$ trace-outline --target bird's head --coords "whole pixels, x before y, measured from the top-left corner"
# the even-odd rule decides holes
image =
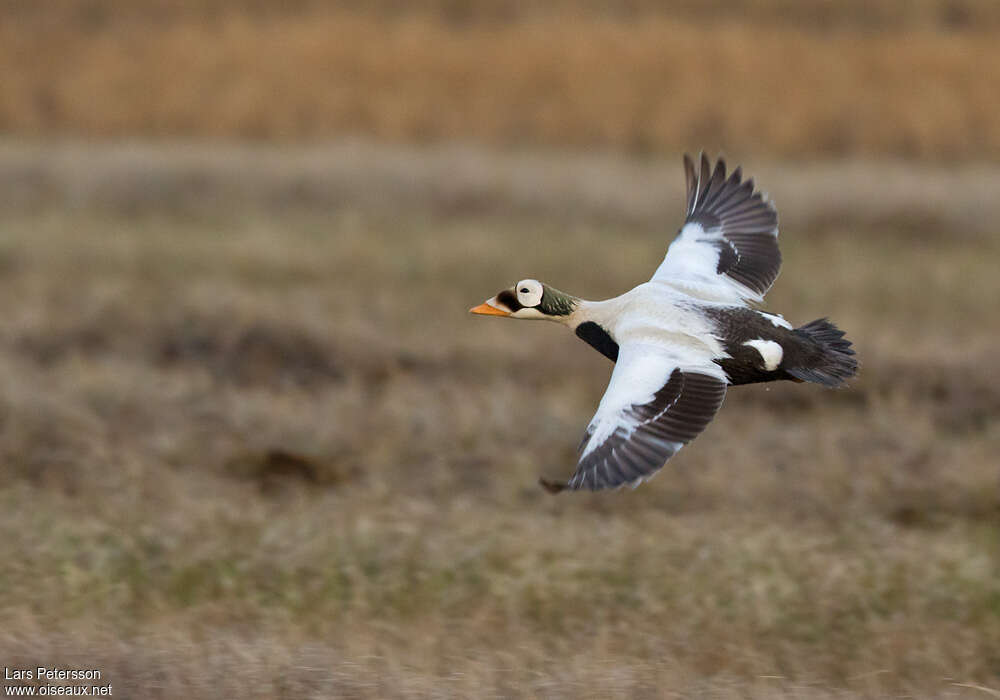
[[[579,304],[579,299],[548,286],[534,279],[524,279],[508,289],[504,289],[491,298],[469,310],[475,314],[502,316],[521,319],[546,320],[565,322]]]

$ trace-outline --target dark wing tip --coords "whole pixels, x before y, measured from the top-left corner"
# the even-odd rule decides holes
[[[737,186],[741,183],[742,179],[742,166],[737,166],[732,172],[730,176],[730,180],[733,186]]]
[[[735,169],[727,182],[726,175],[728,169],[725,157],[719,156],[715,161],[714,168],[708,154],[704,151],[700,151],[696,159],[687,153],[683,153],[683,163],[685,172],[687,195],[687,214],[692,213],[695,209],[704,207],[708,201],[734,185],[738,185],[742,178],[742,171],[740,165]]]
[[[703,192],[708,186],[711,175],[711,165],[707,155],[704,151],[701,154],[699,181],[699,189]],[[700,195],[698,199],[702,199]]]
[[[547,492],[554,495],[560,493],[568,488],[568,484],[564,482],[554,481],[549,480],[543,477],[539,477],[538,483]]]
[[[683,157],[683,161],[685,170],[686,190],[686,214],[690,214],[696,204],[698,185],[698,178],[693,159],[689,154],[685,153]]]

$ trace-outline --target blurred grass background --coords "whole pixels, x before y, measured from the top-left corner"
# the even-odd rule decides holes
[[[944,159],[996,157],[1000,152],[999,48],[995,39],[1000,13],[995,0],[849,0],[741,0],[734,2],[569,1],[427,0],[416,2],[261,2],[257,0],[184,1],[58,0],[28,4],[9,0],[0,6],[0,128],[31,134],[304,140],[358,134],[396,141],[468,140],[501,145],[614,148],[637,153],[674,152],[693,147],[799,157],[858,153]]]
[[[997,107],[999,5],[989,0],[685,2],[440,0],[353,2],[0,0],[0,536],[7,550],[0,572],[0,657],[6,667],[97,666],[122,697],[688,697],[736,698],[989,697],[1000,690],[1000,382],[996,366],[1000,202]],[[732,390],[716,422],[650,483],[635,491],[550,498],[534,482],[572,473],[575,446],[605,387],[611,364],[558,327],[468,317],[467,308],[526,275],[589,298],[612,296],[649,277],[681,220],[680,152],[705,148],[741,163],[779,205],[785,265],[768,305],[798,324],[827,313],[849,332],[862,357],[862,376],[846,391],[780,385]]]

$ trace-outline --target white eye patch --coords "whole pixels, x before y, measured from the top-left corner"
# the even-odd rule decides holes
[[[515,289],[518,301],[523,307],[532,307],[536,306],[540,303],[543,293],[543,287],[539,281],[531,279],[519,281]]]

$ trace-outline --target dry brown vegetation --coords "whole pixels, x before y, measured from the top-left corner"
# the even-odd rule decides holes
[[[0,130],[25,135],[184,137],[294,141],[357,135],[407,142],[462,140],[497,144],[610,147],[638,152],[673,152],[696,145],[732,153],[804,156],[836,154],[886,154],[933,159],[994,158],[1000,155],[1000,41],[1000,6],[991,0],[765,1],[672,3],[669,11],[655,2],[535,2],[425,0],[417,3],[296,2],[274,4],[248,0],[197,2],[94,0],[84,3],[54,0],[48,3],[0,3]]]
[[[122,698],[713,697],[728,698],[987,697],[1000,687],[1000,376],[996,371],[997,203],[976,192],[1000,186],[1000,171],[982,166],[944,171],[873,165],[825,166],[763,165],[764,182],[783,212],[785,268],[769,304],[798,323],[829,313],[857,344],[864,366],[860,380],[842,392],[807,386],[746,387],[731,392],[715,424],[638,491],[551,497],[534,481],[569,474],[579,436],[605,386],[610,364],[559,327],[469,317],[466,308],[526,274],[591,298],[617,293],[649,276],[677,221],[683,179],[675,163],[589,159],[491,158],[476,152],[400,152],[358,145],[310,157],[267,151],[188,151],[4,148],[0,153],[3,208],[0,217],[0,539],[6,544],[0,576],[0,655],[6,665],[100,667]],[[831,182],[844,182],[844,199],[831,198]]]

